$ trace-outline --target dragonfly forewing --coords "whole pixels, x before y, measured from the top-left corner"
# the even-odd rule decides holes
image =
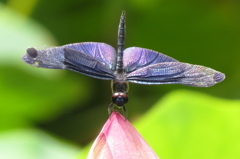
[[[111,46],[107,44],[103,43],[91,42],[84,42],[82,43],[77,43],[65,45],[62,47],[67,48],[73,49],[78,51],[89,55],[93,57],[108,67],[113,71],[116,64],[116,53],[115,49]]]
[[[65,58],[64,63],[66,67],[66,69],[70,70],[96,78],[101,79],[109,80],[113,80],[115,77],[114,72],[107,66],[103,63],[88,54],[83,53],[77,50],[72,49],[68,48],[64,48],[64,52],[65,52],[64,56]]]

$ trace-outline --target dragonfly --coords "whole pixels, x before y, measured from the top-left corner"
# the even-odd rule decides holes
[[[52,69],[65,69],[73,71],[95,78],[105,80],[112,80],[112,101],[109,107],[109,111],[115,106],[123,109],[125,113],[126,111],[125,105],[128,101],[128,82],[133,83],[149,85],[168,84],[179,84],[198,87],[209,87],[224,80],[226,75],[213,69],[199,65],[195,65],[187,63],[180,62],[177,60],[162,53],[153,50],[137,47],[131,47],[124,49],[124,45],[126,30],[126,15],[123,10],[120,20],[118,31],[117,51],[111,46],[105,43],[97,42],[86,42],[69,44],[57,47],[52,47],[38,50],[32,47],[27,49],[26,54],[22,56],[22,60],[28,64],[37,67]]]

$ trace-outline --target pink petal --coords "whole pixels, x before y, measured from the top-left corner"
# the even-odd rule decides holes
[[[110,117],[105,124],[99,135],[91,148],[87,159],[158,159],[157,155],[154,152],[146,142],[131,124],[128,120],[125,119],[122,115],[115,111],[115,112],[112,113]]]

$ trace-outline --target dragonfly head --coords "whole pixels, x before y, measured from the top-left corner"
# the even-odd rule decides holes
[[[128,101],[128,94],[127,93],[119,92],[115,92],[112,96],[112,103],[115,104],[120,107],[120,106],[124,106],[124,103],[125,105]]]

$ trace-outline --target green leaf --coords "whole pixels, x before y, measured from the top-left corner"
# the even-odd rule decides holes
[[[81,149],[77,147],[58,139],[47,134],[41,131],[32,129],[22,129],[20,130],[8,131],[0,133],[0,150],[1,158],[6,159],[73,159],[79,152],[80,150]]]
[[[168,94],[155,105],[146,115],[136,122],[135,126],[150,145],[153,148],[160,158],[169,159],[217,159],[236,159],[240,158],[239,148],[240,146],[240,100],[230,100],[217,98],[191,91],[179,90]]]

